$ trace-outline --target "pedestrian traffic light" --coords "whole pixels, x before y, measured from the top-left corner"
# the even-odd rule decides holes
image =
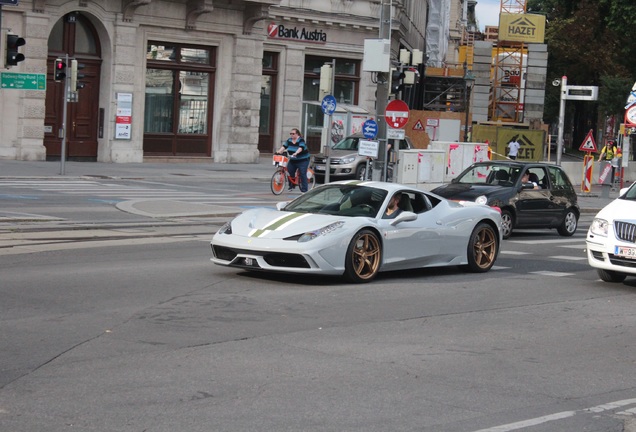
[[[57,58],[54,63],[54,79],[56,82],[60,82],[65,80],[66,76],[66,68],[67,70],[66,64],[63,59],[59,58]]]
[[[7,32],[6,36],[5,67],[9,67],[18,65],[18,63],[25,60],[24,54],[20,53],[19,50],[20,47],[25,45],[26,43],[25,39],[17,35]]]
[[[78,74],[78,70],[84,69],[85,65],[77,62],[74,58],[71,62],[71,71],[70,88],[72,92],[76,92],[79,88],[80,89],[84,88],[85,84],[81,82],[78,82],[78,79],[82,79],[86,76],[83,74]]]
[[[396,68],[391,68],[390,94],[398,95],[403,89],[404,85],[403,81],[405,77],[405,74],[402,69],[401,65]]]

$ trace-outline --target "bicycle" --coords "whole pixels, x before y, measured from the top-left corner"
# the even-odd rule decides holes
[[[277,167],[271,179],[271,190],[274,195],[280,195],[288,185],[299,186],[300,184],[299,171],[297,171],[293,177],[287,170],[287,164],[290,158],[286,155],[278,154],[274,154],[273,159],[273,164]],[[314,172],[312,168],[308,167],[307,172],[307,178],[308,190],[312,190],[316,183],[316,180]]]

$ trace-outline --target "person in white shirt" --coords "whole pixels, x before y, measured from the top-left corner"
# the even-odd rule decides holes
[[[517,138],[513,138],[509,143],[508,146],[509,150],[508,154],[508,158],[514,160],[517,158],[519,147],[520,149],[520,143],[515,139]]]

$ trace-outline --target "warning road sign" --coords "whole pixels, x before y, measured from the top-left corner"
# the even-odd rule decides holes
[[[595,141],[593,137],[593,130],[590,130],[587,135],[580,147],[579,149],[580,151],[591,152],[598,152],[597,147]]]

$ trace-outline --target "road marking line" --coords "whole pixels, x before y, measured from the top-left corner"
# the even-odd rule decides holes
[[[479,430],[474,432],[508,432],[553,421],[571,417],[583,413],[598,413],[622,407],[628,405],[636,403],[636,399],[627,399],[584,409],[576,411],[566,411],[549,415],[507,424]],[[636,408],[629,410],[630,411],[636,410]]]
[[[583,257],[573,256],[551,256],[547,258],[553,259],[566,260],[576,261],[581,260],[585,260],[588,258],[584,256]]]
[[[537,271],[535,272],[529,272],[530,274],[534,274],[546,276],[561,277],[570,276],[574,276],[574,273],[553,272],[551,271]]]
[[[581,242],[581,244],[584,244],[586,238],[582,237],[581,238],[559,239],[555,239],[533,240],[507,240],[507,242],[514,243],[532,245],[552,244],[561,243],[568,243]]]

